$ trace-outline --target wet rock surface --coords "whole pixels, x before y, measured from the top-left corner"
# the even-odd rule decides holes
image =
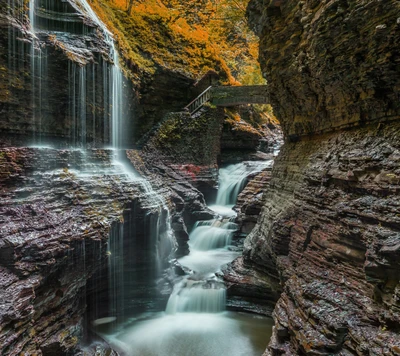
[[[272,280],[280,280],[283,290],[274,310],[275,328],[266,355],[397,355],[400,345],[398,302],[399,268],[396,255],[397,251],[399,192],[399,77],[398,73],[399,43],[398,1],[265,1],[251,0],[248,10],[249,21],[260,37],[260,61],[263,73],[269,84],[271,101],[282,125],[286,141],[275,164],[258,223],[245,242],[244,262],[254,265]]]
[[[399,206],[399,142],[400,124],[373,126],[361,130],[337,133],[285,145],[275,163],[269,189],[265,192],[265,201],[258,224],[245,242],[244,262],[254,264],[267,276],[280,279],[284,290],[274,310],[275,327],[268,354],[320,354],[395,355],[400,344],[398,304],[399,273],[397,239],[400,229],[398,212]]]
[[[266,169],[260,173],[252,176],[249,176],[247,185],[239,195],[234,209],[238,214],[236,221],[239,225],[239,231],[241,235],[246,236],[252,231],[256,224],[264,202],[263,198],[264,192],[268,189],[271,176],[272,167]]]
[[[247,312],[271,316],[275,305],[280,296],[281,288],[278,279],[273,280],[265,276],[264,270],[257,271],[257,266],[243,260],[243,257],[240,257],[225,267],[222,272],[227,290],[227,309],[243,312]]]
[[[128,157],[140,174],[144,176],[152,182],[152,184],[158,187],[168,187],[172,192],[171,199],[175,207],[175,212],[171,217],[171,223],[174,230],[178,246],[175,256],[180,257],[189,254],[189,232],[194,225],[199,220],[205,220],[212,219],[216,214],[207,208],[203,193],[195,187],[204,186],[210,187],[214,183],[217,176],[217,166],[211,165],[202,166],[191,164],[178,164],[171,156],[165,160],[163,154],[151,144],[141,151],[133,150],[128,151]]]
[[[129,211],[125,209],[134,203],[138,208],[148,212],[154,209],[152,203],[142,185],[125,178],[111,164],[113,152],[105,150],[92,150],[88,151],[23,148],[8,148],[0,151],[0,190],[1,194],[0,215],[0,301],[0,350],[2,355],[36,354],[56,355],[75,354],[87,328],[84,318],[86,307],[86,298],[90,298],[91,293],[88,289],[88,280],[102,266],[107,266],[107,244],[111,229],[121,224],[123,216],[128,222]],[[168,190],[164,187],[157,192],[163,195],[168,203]]]
[[[342,128],[361,125],[369,121],[389,121],[397,118],[400,114],[399,94],[400,78],[398,74],[400,31],[399,17],[400,5],[396,0],[381,1],[377,0],[363,2],[335,0],[331,1],[259,0],[251,0],[248,11],[250,25],[260,37],[260,62],[263,74],[268,81],[270,100],[288,138],[295,139],[304,134],[327,132]]]
[[[156,173],[161,177],[165,177],[164,182],[170,185],[176,184],[174,190],[180,194],[183,190],[196,188],[198,194],[202,192],[206,199],[215,197],[218,180],[218,160],[221,150],[221,137],[222,123],[225,116],[222,109],[203,108],[193,116],[186,112],[169,113],[159,125],[154,129],[140,153],[141,159],[148,171]],[[197,220],[189,222],[190,226]]]

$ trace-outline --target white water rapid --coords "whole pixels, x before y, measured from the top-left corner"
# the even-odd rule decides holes
[[[190,274],[185,276],[176,284],[168,302],[164,313],[150,314],[131,319],[119,330],[99,330],[115,349],[128,356],[218,356],[222,355],[239,356],[259,356],[265,348],[271,331],[271,320],[246,314],[240,314],[226,311],[226,290],[223,282],[217,275],[222,266],[230,262],[240,254],[231,244],[237,226],[233,221],[235,215],[231,208],[244,186],[249,175],[259,172],[273,163],[271,162],[249,162],[220,169],[220,186],[221,192],[216,210],[224,212],[216,219],[197,222],[190,235],[190,254],[178,260],[181,265],[191,270]]]

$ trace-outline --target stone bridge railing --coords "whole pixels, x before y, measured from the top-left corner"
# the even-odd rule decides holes
[[[206,102],[211,102],[212,105],[224,107],[246,104],[266,104],[269,102],[268,95],[268,87],[265,85],[256,85],[252,86],[219,86],[215,87],[211,86],[209,87],[183,109],[188,110],[192,115],[201,108]]]

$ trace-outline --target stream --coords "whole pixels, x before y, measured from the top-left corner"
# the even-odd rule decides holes
[[[263,162],[245,162],[220,169],[219,189],[216,204],[209,206],[220,215],[216,219],[205,221],[198,221],[192,230],[189,243],[190,254],[177,260],[184,268],[190,270],[189,274],[177,280],[164,312],[143,314],[129,319],[120,326],[113,323],[105,323],[97,326],[97,332],[105,339],[121,354],[131,356],[217,356],[221,355],[240,356],[257,356],[262,354],[266,347],[272,331],[272,320],[264,317],[249,314],[226,311],[226,288],[218,274],[222,266],[234,260],[240,254],[232,245],[232,239],[238,226],[234,223],[235,213],[232,209],[240,192],[245,186],[247,177],[272,165],[271,161]]]

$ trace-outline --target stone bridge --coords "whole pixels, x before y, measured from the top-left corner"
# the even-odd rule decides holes
[[[253,86],[210,86],[194,100],[183,109],[188,110],[192,115],[203,106],[207,102],[211,102],[212,105],[226,107],[247,104],[266,104],[269,102],[268,97],[268,86],[264,85],[255,85]]]

